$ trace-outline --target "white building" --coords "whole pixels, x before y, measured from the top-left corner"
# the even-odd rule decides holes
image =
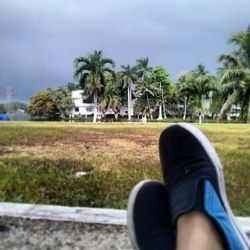
[[[85,96],[84,95],[82,90],[75,90],[73,91],[72,92],[72,98],[75,106],[73,110],[72,111],[72,116],[90,116],[94,114],[94,104]],[[128,110],[127,106],[122,106],[119,112],[120,116],[124,116],[128,115]],[[97,117],[99,118],[103,116],[103,114],[100,109],[98,112]],[[109,110],[105,113],[108,114],[113,114],[113,110]],[[131,113],[133,116],[133,106],[131,109]]]
[[[241,109],[241,107],[234,104],[233,104],[231,108],[230,113],[227,115],[227,119],[230,120],[231,118],[236,119],[240,117]]]
[[[72,111],[72,116],[88,116],[93,115],[94,111],[94,104],[89,101],[84,95],[83,97],[83,91],[81,90],[74,90],[76,91],[72,91],[72,98],[75,106],[73,110]]]

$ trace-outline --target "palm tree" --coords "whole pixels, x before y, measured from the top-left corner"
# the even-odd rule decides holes
[[[136,60],[137,64],[136,66],[138,70],[138,74],[141,79],[144,80],[144,78],[148,76],[152,71],[152,67],[150,67],[148,66],[149,60],[147,57],[145,58],[138,59]]]
[[[152,81],[151,75],[152,69],[152,67],[149,67],[149,61],[148,57],[144,58],[138,59],[136,61],[136,67],[138,71],[138,75],[140,79],[137,81],[137,85],[136,90],[138,96],[138,94],[141,96],[145,96],[147,101],[147,105],[146,110],[148,110],[151,118],[152,120],[151,108],[149,102],[149,96],[154,96],[156,91],[155,85]]]
[[[242,99],[242,98],[244,94],[245,80],[246,76],[244,70],[244,69],[239,59],[232,54],[223,54],[219,57],[218,61],[223,63],[223,67],[218,69],[219,83],[221,85],[224,97],[224,102],[221,109],[219,116],[219,121],[223,120],[226,114],[231,108],[231,106]]]
[[[235,51],[235,54],[239,57],[242,62],[243,65],[249,70],[250,70],[250,24],[245,32],[241,32],[234,34],[230,40],[231,43],[233,43],[238,46],[238,50]]]
[[[113,69],[115,65],[113,59],[105,58],[102,51],[95,51],[86,57],[80,57],[75,59],[75,65],[76,69],[74,75],[79,81],[80,85],[84,92],[86,94],[92,97],[94,102],[94,111],[93,122],[96,122],[98,105],[98,98],[101,93],[103,93],[105,85],[105,73],[109,73],[115,76],[115,73]],[[113,68],[108,67],[109,64]]]
[[[132,95],[132,85],[135,84],[138,79],[137,69],[134,65],[134,67],[132,67],[129,65],[121,65],[121,70],[119,73],[119,78],[123,88],[127,88],[127,96],[128,114],[128,121],[131,121],[131,113]]]
[[[146,110],[149,110],[149,112],[151,119],[153,119],[152,116],[150,104],[149,99],[150,95],[152,97],[154,97],[158,91],[158,89],[157,87],[152,80],[152,78],[146,75],[145,74],[144,80],[141,80],[137,82],[136,91],[136,95],[141,98],[146,97],[147,105]]]
[[[178,79],[178,83],[177,81],[175,88],[175,91],[178,97],[179,98],[185,100],[182,102],[184,102],[183,119],[184,120],[186,119],[187,109],[187,105],[189,97],[189,90],[186,85],[187,85],[189,81],[189,77],[192,77],[191,72],[189,72],[185,74],[180,76]]]
[[[245,32],[241,32],[234,34],[230,40],[230,42],[238,46],[238,49],[233,52],[233,53],[225,55],[225,54],[221,55],[218,60],[223,63],[223,68],[219,69],[220,80],[220,84],[224,87],[225,93],[225,101],[221,110],[220,114],[219,119],[222,120],[229,109],[230,109],[231,105],[237,101],[241,103],[241,119],[247,122],[249,118],[248,114],[250,113],[249,111],[250,105],[249,106],[250,98],[250,25]]]
[[[194,75],[199,76],[197,77],[202,76],[206,76],[209,72],[205,69],[205,65],[201,64],[198,64],[195,70],[192,71]]]
[[[199,114],[199,123],[203,122],[202,121],[202,117],[204,116],[203,104],[203,100],[206,98],[209,98],[210,93],[215,90],[215,86],[214,88],[213,83],[214,80],[212,76],[207,75],[207,71],[206,71],[204,66],[202,65],[198,65],[195,70],[191,71],[187,78],[185,83],[182,87],[182,92],[185,93],[185,96],[195,98],[197,101],[197,106]]]
[[[101,108],[105,114],[106,111],[110,109],[115,113],[116,118],[117,118],[119,109],[121,108],[122,104],[122,98],[120,95],[118,85],[116,81],[115,82],[112,76],[107,76],[106,79],[106,84],[104,92],[101,98],[100,104]]]

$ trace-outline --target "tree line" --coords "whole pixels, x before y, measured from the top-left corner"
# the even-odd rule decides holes
[[[6,112],[11,113],[15,113],[19,111],[22,112],[28,112],[28,105],[22,102],[18,101],[9,101],[11,102],[4,103],[0,103],[0,114]]]
[[[233,104],[240,107],[240,120],[246,123],[249,119],[250,83],[250,26],[244,31],[236,33],[231,37],[230,42],[235,45],[235,50],[228,54],[222,54],[217,58],[221,65],[217,70],[215,75],[209,74],[204,65],[200,64],[193,69],[186,72],[179,76],[175,85],[170,81],[168,71],[162,66],[150,67],[148,57],[137,59],[134,65],[121,65],[119,72],[115,68],[115,62],[110,58],[105,57],[102,51],[95,51],[84,57],[77,57],[74,62],[75,66],[74,77],[78,84],[70,83],[55,89],[47,89],[38,93],[31,98],[31,102],[29,109],[31,116],[41,116],[45,114],[49,117],[58,112],[64,117],[69,116],[74,104],[71,97],[71,91],[75,89],[82,89],[84,93],[94,104],[94,109],[93,122],[96,122],[98,108],[105,114],[107,110],[111,109],[113,113],[118,114],[121,107],[125,104],[128,108],[128,121],[132,120],[132,104],[135,111],[138,115],[149,117],[151,119],[157,114],[158,119],[166,118],[170,116],[181,117],[185,120],[189,115],[198,115],[200,123],[208,110],[220,121],[225,120]],[[208,107],[204,104],[207,99]]]

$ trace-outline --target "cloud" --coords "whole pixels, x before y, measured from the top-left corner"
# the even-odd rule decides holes
[[[17,99],[28,100],[30,96],[39,90],[51,86],[56,86],[73,80],[73,60],[79,56],[84,56],[95,49],[103,49],[106,56],[115,60],[118,68],[122,64],[133,64],[137,58],[149,56],[151,66],[161,64],[168,69],[173,80],[181,71],[192,68],[202,61],[210,71],[214,72],[217,66],[216,60],[219,53],[231,51],[233,47],[227,44],[228,39],[233,33],[246,29],[249,19],[250,2],[246,0],[213,0],[205,2],[201,0],[184,0],[180,1],[168,0],[126,0],[94,0],[90,1],[74,0],[46,0],[42,1],[24,0],[0,0],[1,11],[0,20],[0,86],[11,86],[14,91],[13,98]],[[0,100],[5,95],[0,87]]]

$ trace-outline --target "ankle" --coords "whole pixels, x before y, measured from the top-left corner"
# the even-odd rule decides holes
[[[194,250],[198,249],[209,250],[223,250],[223,242],[222,237],[218,231],[216,227],[211,220],[205,213],[198,211],[194,211],[187,213],[180,216],[177,221],[177,249],[180,250],[184,249],[186,250],[190,249]]]

